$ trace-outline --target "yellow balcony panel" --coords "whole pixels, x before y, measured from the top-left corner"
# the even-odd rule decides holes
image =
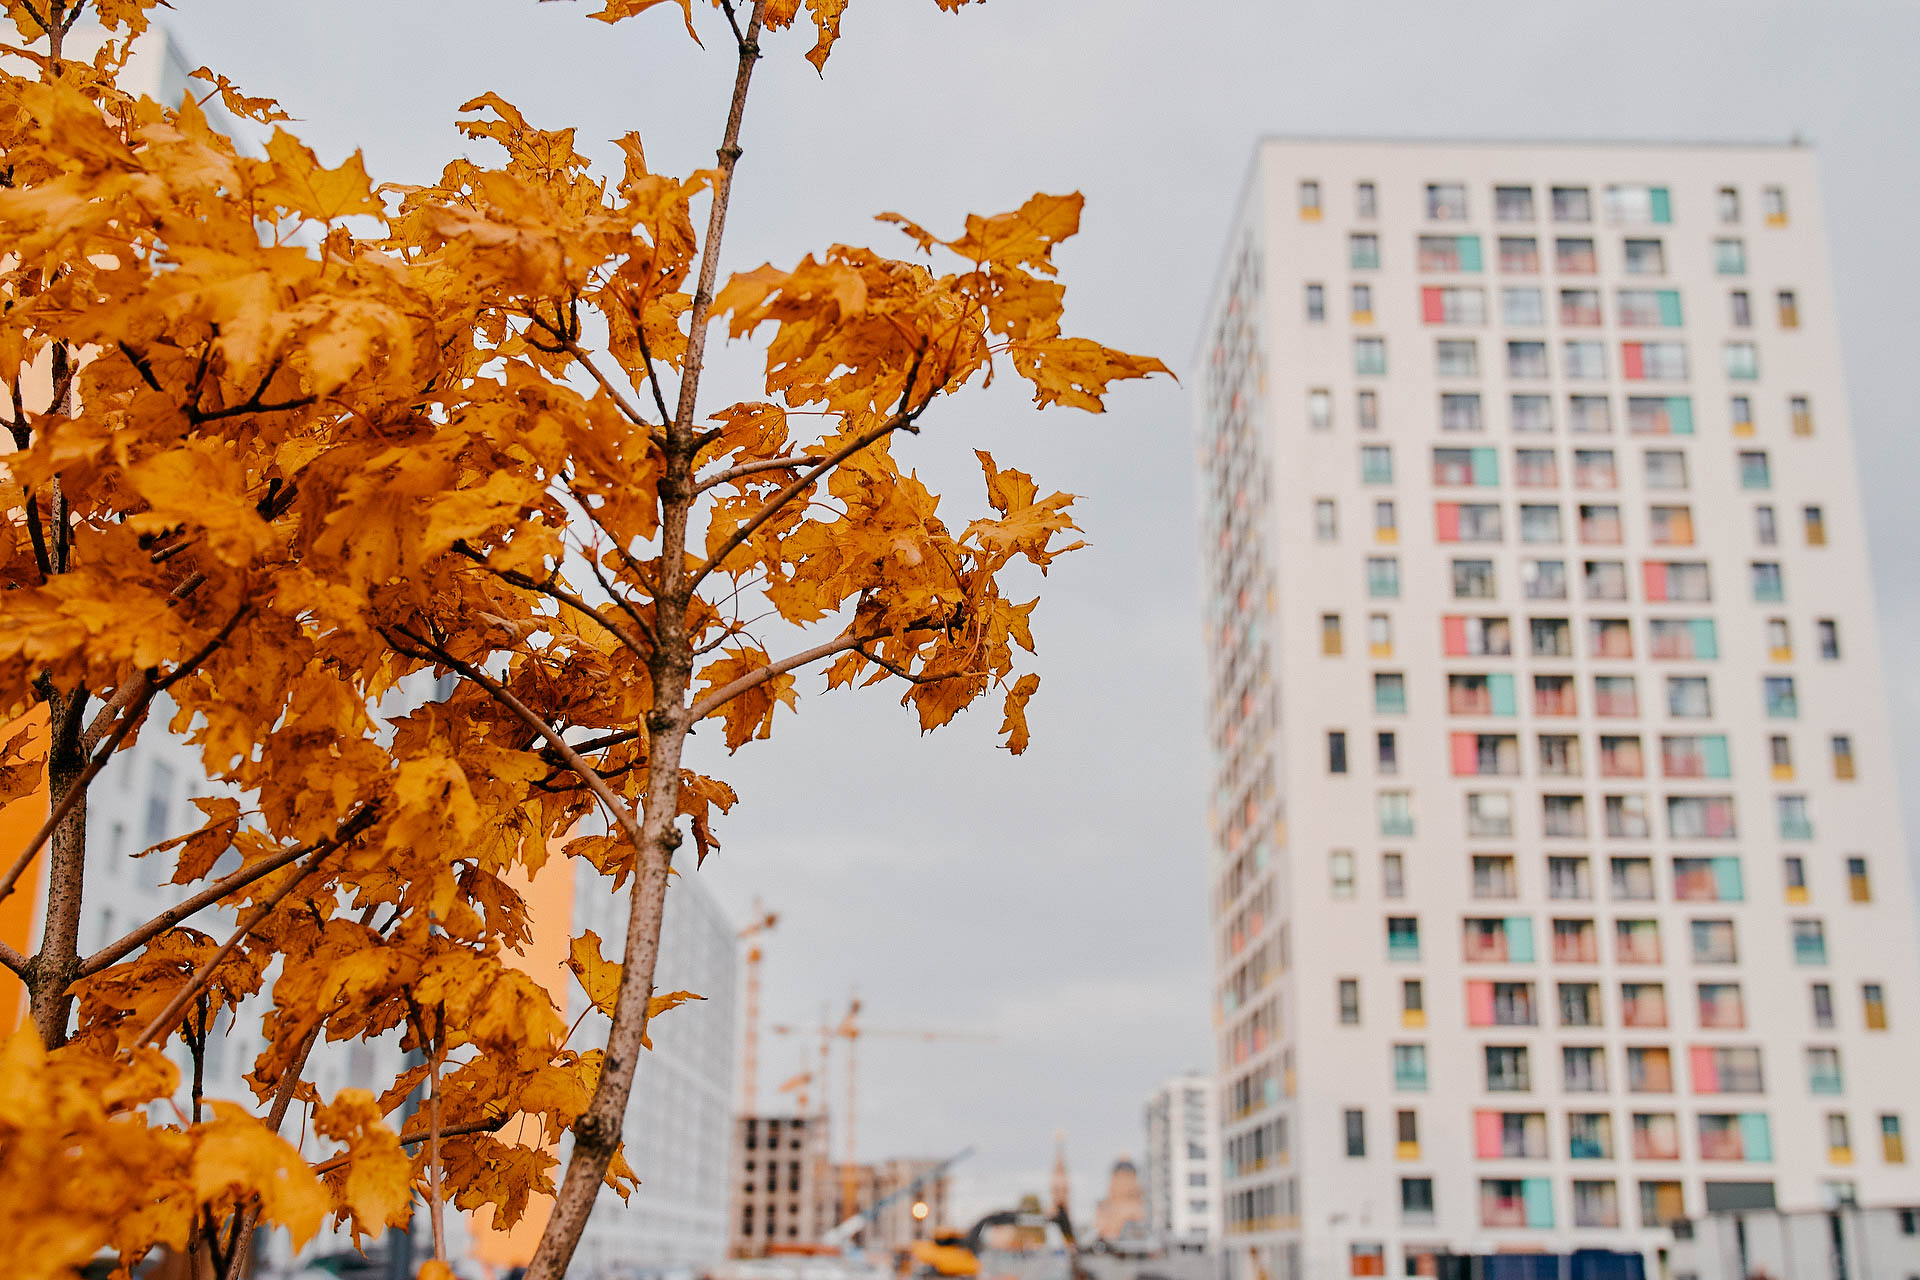
[[[1393,649],[1391,643],[1372,643],[1370,647],[1370,657],[1375,658],[1390,658],[1393,654]]]
[[[1790,764],[1774,764],[1771,768],[1772,779],[1776,781],[1791,781],[1794,777],[1794,767]]]
[[[1831,1164],[1842,1165],[1849,1165],[1853,1163],[1853,1154],[1850,1147],[1830,1147],[1828,1151],[1828,1159]]]
[[[1397,528],[1381,528],[1375,530],[1375,539],[1377,543],[1385,545],[1397,544]]]
[[[1396,1144],[1396,1157],[1401,1160],[1408,1161],[1416,1161],[1420,1159],[1420,1144],[1416,1142],[1407,1142],[1403,1141]]]
[[[1302,207],[1299,212],[1301,221],[1312,222],[1318,222],[1322,220],[1322,210],[1318,207]]]
[[[1805,886],[1787,886],[1785,893],[1785,900],[1791,904],[1804,904],[1810,900],[1809,893]]]
[[[1425,1028],[1427,1021],[1423,1010],[1404,1010],[1401,1016],[1402,1026],[1406,1028]]]
[[[1352,313],[1352,321],[1355,325],[1368,326],[1374,324],[1374,313],[1370,310],[1359,310]]]
[[[1788,215],[1783,212],[1766,215],[1766,225],[1771,228],[1779,228],[1786,227],[1789,223]]]
[[[1732,424],[1732,434],[1737,437],[1752,437],[1755,433],[1755,428],[1752,421],[1738,421]]]

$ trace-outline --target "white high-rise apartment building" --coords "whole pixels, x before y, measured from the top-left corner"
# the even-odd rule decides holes
[[[1906,1154],[1920,1041],[1914,924],[1815,165],[1803,147],[1266,141],[1260,144],[1205,324],[1195,378],[1215,766],[1210,854],[1227,1251],[1237,1278],[1433,1274],[1436,1254],[1610,1248],[1659,1256],[1670,1221],[1712,1209],[1913,1203],[1920,1185]]]
[[[1192,1073],[1167,1080],[1149,1099],[1145,1107],[1146,1141],[1143,1176],[1149,1230],[1166,1249],[1203,1248],[1218,1242],[1221,1228],[1218,1160],[1219,1140],[1214,1084],[1211,1076]]]

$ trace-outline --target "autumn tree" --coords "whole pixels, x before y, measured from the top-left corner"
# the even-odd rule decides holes
[[[621,172],[597,174],[567,129],[540,128],[492,93],[466,104],[460,126],[493,160],[453,160],[430,186],[373,186],[357,154],[329,169],[286,128],[286,113],[203,68],[203,97],[166,105],[122,91],[118,75],[156,0],[3,0],[16,34],[0,89],[0,410],[13,446],[0,469],[0,804],[46,790],[46,822],[23,847],[0,850],[0,898],[45,875],[36,952],[0,951],[28,994],[30,1022],[0,1046],[0,1220],[17,1275],[64,1276],[105,1248],[126,1268],[163,1245],[237,1276],[256,1222],[310,1237],[328,1216],[375,1236],[426,1196],[442,1269],[444,1203],[515,1222],[535,1193],[556,1196],[530,1275],[561,1276],[601,1186],[631,1185],[618,1138],[649,1020],[680,998],[653,990],[657,946],[675,850],[688,838],[703,859],[735,793],[685,765],[687,736],[710,722],[730,750],[766,736],[808,672],[829,688],[891,683],[925,730],[992,696],[1009,750],[1026,747],[1034,602],[1003,593],[1010,565],[1040,567],[1074,546],[1069,499],[980,453],[985,507],[954,525],[895,449],[939,420],[942,399],[1005,372],[1029,382],[1036,404],[1097,411],[1111,383],[1161,370],[1159,362],[1065,335],[1052,249],[1078,229],[1080,197],[1042,195],[945,237],[889,213],[899,257],[848,245],[721,278],[720,256],[752,77],[765,40],[801,20],[799,0],[677,0],[677,17],[727,50],[732,90],[714,167],[679,176],[652,172],[637,133],[620,139]],[[89,787],[143,733],[185,735],[216,789],[197,802],[203,822],[138,855],[168,860],[182,903],[84,955]],[[505,877],[557,856],[588,861],[632,907],[614,956],[576,939],[575,970],[609,1020],[604,1050],[577,1050],[550,996],[510,962],[529,937],[528,911]],[[382,1091],[320,1096],[302,1073],[314,1044],[395,1033],[420,1062]],[[249,998],[267,1009],[249,1100],[204,1100],[199,1077],[213,1020]],[[721,406],[702,401],[702,376],[715,324],[765,348],[764,396]],[[212,99],[271,133],[262,155],[243,153],[206,118]],[[806,0],[815,68],[832,53],[846,0]],[[601,0],[600,22],[634,19],[667,0]],[[750,618],[763,614],[805,642],[776,654]],[[288,1122],[296,1102],[312,1115],[305,1157]],[[83,14],[106,40],[71,49]],[[162,1049],[183,1041],[190,1083]],[[572,1136],[564,1171],[547,1146]]]

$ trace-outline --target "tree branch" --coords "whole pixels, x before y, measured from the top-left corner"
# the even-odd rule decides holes
[[[0,940],[0,963],[18,975],[24,976],[30,959],[9,944]]]
[[[548,596],[590,618],[644,662],[651,646],[644,646],[621,627],[610,621],[581,596],[551,582],[543,582],[517,570],[502,569],[492,565],[488,557],[462,539],[453,544],[453,551],[478,565],[501,580],[519,588]]]
[[[788,458],[779,458],[738,465],[710,475],[696,482],[695,492],[700,493],[717,485],[767,471],[794,470],[819,464],[823,459],[817,456],[806,455]]]
[[[317,1024],[307,1034],[278,1082],[266,1121],[269,1131],[277,1134],[296,1091],[308,1057],[322,1030],[322,1024]],[[257,1200],[241,1211],[235,1233],[235,1240],[221,1280],[240,1280],[246,1269],[246,1260],[260,1212],[260,1205]]]
[[[165,1034],[171,1030],[171,1021],[190,1000],[210,981],[214,971],[246,936],[270,914],[282,900],[308,879],[329,854],[330,850],[315,857],[299,874],[289,877],[287,883],[258,905],[254,911],[212,955],[198,966],[187,983],[143,1029],[135,1040],[136,1045],[145,1045],[157,1034]]]
[[[442,1141],[451,1138],[496,1132],[505,1126],[509,1117],[502,1116],[442,1126],[439,1131],[439,1136]],[[348,1153],[341,1153],[313,1165],[309,1170],[316,1176],[320,1176],[347,1163],[349,1159]],[[430,1139],[430,1130],[405,1131],[398,1136],[399,1143],[404,1146],[416,1145]]]
[[[271,873],[317,851],[322,856],[364,831],[378,819],[379,805],[370,801],[353,812],[330,836],[272,854],[234,872],[156,916],[81,962],[79,976],[88,977],[116,963],[135,950],[198,912]]]
[[[0,879],[0,901],[8,896],[43,845],[85,793],[91,782],[135,724],[139,721],[154,698],[188,674],[220,647],[251,608],[251,602],[243,604],[214,637],[162,679],[155,681],[148,675],[141,678],[149,687],[129,706],[100,750],[90,755],[87,764],[24,850]]]
[[[859,647],[866,640],[852,635],[843,635],[835,639],[767,665],[715,689],[695,702],[688,714],[689,721],[698,721],[741,694],[780,675],[824,657]]]

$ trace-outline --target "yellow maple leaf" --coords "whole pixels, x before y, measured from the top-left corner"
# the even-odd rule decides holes
[[[1025,708],[1039,687],[1040,677],[1032,672],[1020,678],[1006,696],[1004,707],[1004,720],[998,731],[1007,736],[1006,747],[1014,755],[1022,754],[1028,746],[1030,738]]]
[[[601,940],[594,931],[589,930],[572,940],[567,966],[574,974],[591,1003],[603,1013],[612,1016],[623,973],[622,964],[604,959],[601,954]]]
[[[586,16],[611,24],[637,16],[661,4],[678,3],[682,9],[687,32],[699,44],[699,37],[693,26],[691,0],[604,0],[602,8]]]
[[[374,194],[361,154],[357,149],[339,166],[330,170],[321,165],[313,151],[283,130],[276,128],[267,145],[267,179],[257,190],[262,198],[325,222],[352,215],[380,215],[386,211]]]

